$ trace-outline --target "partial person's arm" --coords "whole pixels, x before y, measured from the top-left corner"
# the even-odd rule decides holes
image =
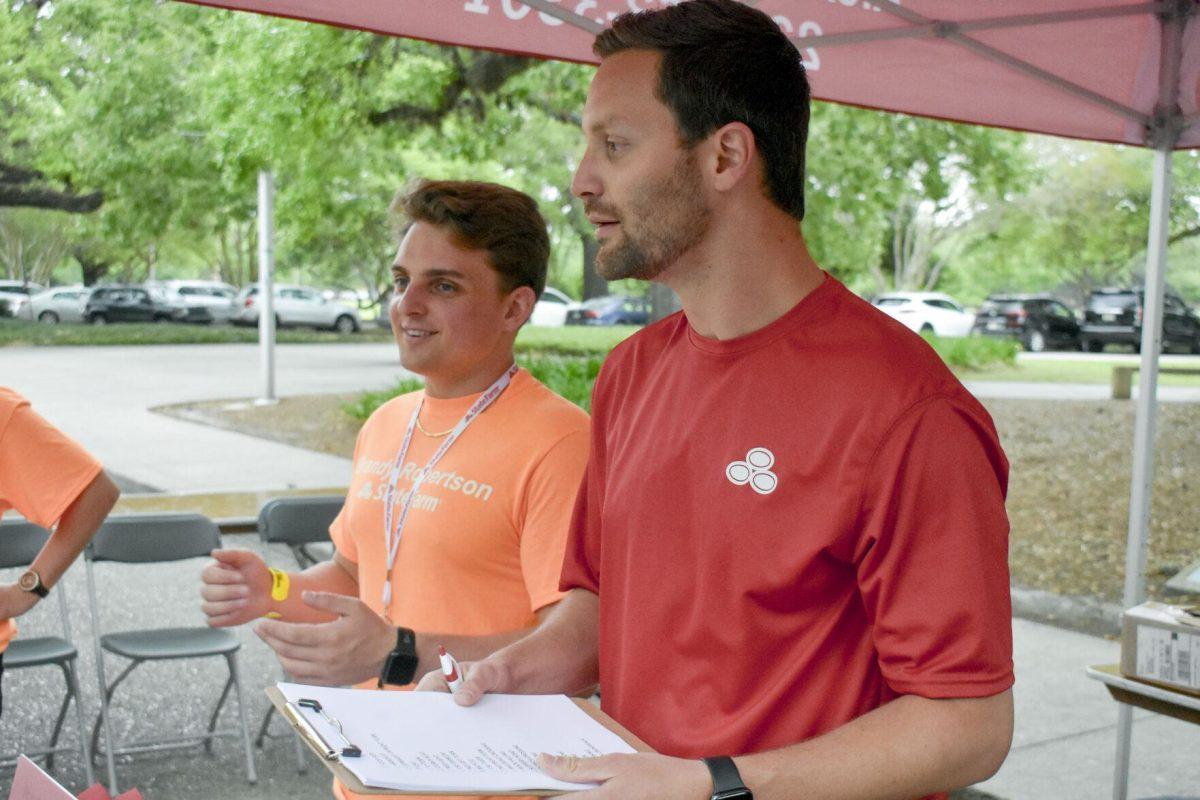
[[[119,490],[106,473],[100,472],[64,511],[55,530],[30,566],[39,576],[44,586],[50,588],[56,585],[102,523],[120,495]],[[0,586],[0,619],[20,616],[34,606],[40,598],[35,593],[23,591],[15,583]]]
[[[737,768],[756,800],[788,800],[799,796],[826,800],[908,800],[977,783],[997,772],[1010,747],[1014,719],[1011,689],[991,697],[964,699],[930,699],[912,695],[903,696],[822,736],[781,749],[734,758]],[[554,777],[573,782],[602,781],[601,788],[575,795],[580,800],[704,800],[712,794],[712,779],[703,762],[651,754],[636,754],[583,759],[547,758],[540,763]]]
[[[283,668],[298,681],[320,685],[344,685],[358,683],[377,677],[397,640],[396,629],[358,598],[357,565],[335,550],[334,560],[315,565],[302,572],[288,573],[287,599],[280,601],[271,597],[273,579],[263,559],[254,552],[239,550],[214,550],[214,561],[202,570],[202,608],[211,627],[229,627],[260,619],[254,630],[275,652]],[[418,675],[438,668],[437,645],[442,644],[460,660],[479,659],[527,635],[531,628],[484,636],[464,636],[417,632]],[[539,620],[549,616],[553,605],[538,611]],[[281,619],[261,619],[271,613],[279,614]]]
[[[572,589],[532,632],[478,662],[463,665],[464,681],[454,698],[461,705],[474,705],[484,693],[538,694],[566,693],[577,694],[595,685],[598,680],[599,597],[585,589]],[[439,672],[426,674],[418,686],[419,690],[446,691],[446,685]]]
[[[377,678],[382,672],[385,661],[397,643],[397,629],[359,599],[318,592],[304,594],[304,602],[335,615],[333,622],[313,624],[297,624],[274,620],[263,620],[255,626],[255,633],[274,650],[282,666],[297,680],[316,685],[349,685]],[[536,629],[532,627],[483,636],[449,635],[416,631],[417,668],[415,675],[439,669],[437,646],[442,645],[460,661],[480,658],[523,638]],[[553,605],[537,611],[539,621],[553,615]]]
[[[283,619],[296,622],[322,622],[336,619],[338,615],[303,602],[304,592],[320,592],[358,597],[358,566],[336,551],[332,560],[318,563],[301,572],[281,572],[286,583],[285,599],[278,600],[273,597],[273,576],[265,562],[258,554],[245,550],[216,550],[211,553],[214,559],[201,573],[203,609],[210,627],[226,627],[238,625],[272,614],[277,614]]]

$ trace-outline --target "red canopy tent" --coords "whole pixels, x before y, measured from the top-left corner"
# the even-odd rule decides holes
[[[743,0],[773,16],[803,54],[816,98],[875,109],[1155,149],[1154,188],[1149,224],[1140,389],[1136,416],[1125,587],[1125,605],[1140,603],[1145,593],[1146,532],[1149,523],[1156,394],[1173,149],[1200,146],[1200,23],[1197,0],[1006,0],[1002,4],[957,0]],[[680,0],[233,0],[187,0],[205,5],[256,12],[387,34],[559,60],[593,62],[592,37],[619,13],[675,4]],[[1128,770],[1131,709],[1122,705],[1114,797],[1125,798]]]

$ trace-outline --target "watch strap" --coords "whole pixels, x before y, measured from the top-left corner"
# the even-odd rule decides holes
[[[378,684],[381,689],[383,685],[390,685],[403,686],[412,683],[418,664],[418,658],[416,650],[416,638],[414,630],[398,626],[396,646],[389,654],[385,660],[383,669]]]
[[[753,800],[753,794],[745,785],[732,758],[727,755],[717,757],[707,757],[702,759],[712,775],[713,783],[713,791],[710,800]]]

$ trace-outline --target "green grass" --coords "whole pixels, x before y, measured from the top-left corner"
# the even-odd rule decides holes
[[[960,377],[970,380],[1054,383],[1110,384],[1113,361],[1104,360],[1082,360],[1026,361],[1020,364],[1004,365],[971,372],[959,371]],[[1193,387],[1200,386],[1200,376],[1162,374],[1159,378],[1159,385]],[[1136,384],[1139,373],[1135,373],[1134,380]]]
[[[259,334],[255,327],[209,326],[174,324],[114,324],[99,326],[65,324],[45,325],[0,318],[0,346],[92,346],[186,344],[257,343]],[[516,342],[516,351],[580,355],[606,354],[614,346],[637,330],[636,326],[566,326],[559,328],[523,328]],[[284,344],[299,343],[359,343],[392,341],[391,333],[372,324],[365,324],[358,333],[345,335],[303,328],[284,328],[277,331],[277,341]]]
[[[0,319],[0,346],[103,346],[250,343],[258,342],[258,328],[175,324],[112,324],[101,326],[65,324],[48,325]],[[277,341],[282,344],[303,343],[355,343],[392,341],[390,332],[365,325],[359,333],[345,335],[305,328],[284,328],[277,331]]]
[[[619,343],[640,329],[638,326],[598,326],[524,327],[519,333],[515,346],[517,353],[553,353],[563,355],[605,355]]]

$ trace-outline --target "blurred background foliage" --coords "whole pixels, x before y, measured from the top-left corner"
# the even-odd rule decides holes
[[[65,2],[0,0],[0,276],[62,282],[208,276],[240,285],[255,279],[255,180],[261,168],[276,174],[277,263],[282,279],[361,291],[375,299],[385,285],[396,235],[387,208],[396,191],[418,176],[496,180],[536,196],[552,230],[551,284],[581,297],[592,232],[568,187],[582,146],[578,122],[592,68],[449,47],[157,0]],[[818,103],[814,108],[809,144],[807,237],[820,264],[866,296],[893,288],[943,290],[973,304],[992,291],[1051,291],[1076,304],[1091,287],[1137,281],[1144,260],[1151,154],[1137,149],[1081,143]],[[1195,152],[1177,153],[1169,282],[1190,302],[1199,301],[1200,165]]]

